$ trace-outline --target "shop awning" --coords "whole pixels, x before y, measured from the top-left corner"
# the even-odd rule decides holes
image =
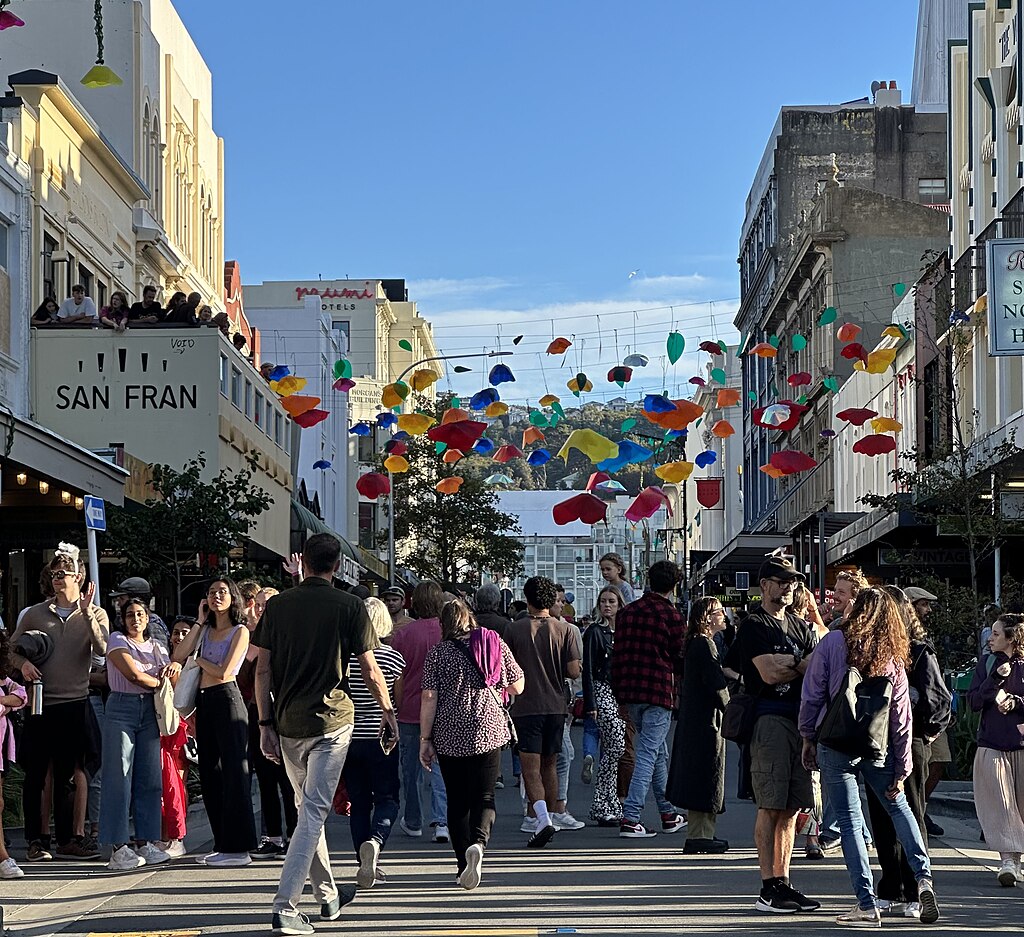
[[[690,582],[695,585],[709,575],[730,578],[737,572],[749,572],[752,582],[756,579],[756,575],[767,554],[781,546],[791,546],[791,539],[785,533],[765,534],[741,533],[703,565],[691,571]]]
[[[366,567],[360,549],[354,546],[345,538],[327,525],[311,511],[298,502],[293,500],[291,504],[291,531],[293,535],[325,533],[332,535],[340,541],[342,548],[342,565],[337,577],[354,585],[361,578]],[[304,541],[305,536],[298,536],[299,542]]]
[[[125,481],[130,475],[127,471],[99,457],[89,450],[32,421],[0,412],[0,463],[17,463],[32,473],[61,484],[72,490],[101,498],[107,503],[119,506],[123,505]]]

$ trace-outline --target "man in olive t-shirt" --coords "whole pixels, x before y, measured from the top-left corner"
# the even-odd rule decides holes
[[[366,685],[382,710],[382,728],[386,723],[397,738],[397,725],[387,686],[371,651],[374,633],[363,602],[332,587],[332,579],[340,564],[341,543],[328,533],[309,537],[302,554],[303,581],[296,587],[270,599],[251,640],[259,650],[256,672],[256,691],[262,751],[269,760],[283,763],[296,795],[298,821],[288,849],[273,907],[272,926],[277,932],[293,934],[313,933],[313,928],[296,907],[308,876],[321,903],[321,919],[335,920],[356,892],[353,886],[337,887],[331,869],[324,828],[346,757],[353,730],[354,706],[346,691],[348,665],[356,657]]]

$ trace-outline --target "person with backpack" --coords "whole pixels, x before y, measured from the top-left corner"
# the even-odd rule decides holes
[[[923,925],[937,922],[939,915],[927,849],[904,792],[904,782],[912,773],[912,713],[907,673],[910,651],[909,636],[895,600],[879,587],[861,590],[846,621],[818,643],[804,676],[798,727],[803,740],[802,759],[807,770],[820,769],[822,786],[833,803],[840,825],[843,853],[859,905],[835,919],[840,926],[881,927],[881,919],[866,848],[859,832],[864,826],[858,784],[860,776],[876,794],[890,816],[916,882]]]

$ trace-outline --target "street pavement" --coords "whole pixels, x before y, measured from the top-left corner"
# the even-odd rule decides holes
[[[684,832],[641,840],[621,840],[615,830],[594,827],[558,834],[545,850],[526,850],[517,790],[498,791],[499,814],[479,889],[468,893],[454,885],[455,865],[450,846],[409,838],[396,828],[381,861],[389,882],[360,893],[336,923],[318,922],[318,908],[308,891],[303,911],[311,915],[319,933],[346,935],[416,935],[420,937],[576,934],[586,937],[735,933],[753,929],[779,935],[835,933],[834,915],[855,905],[841,855],[812,863],[798,850],[791,875],[795,886],[824,903],[817,914],[774,916],[758,914],[753,907],[760,880],[752,840],[754,810],[750,804],[730,798],[718,832],[733,846],[724,857],[683,856]],[[69,935],[184,934],[223,935],[269,933],[270,908],[281,862],[259,862],[245,868],[217,870],[199,866],[190,858],[135,873],[111,874],[99,863],[24,863],[25,879],[0,882],[6,924],[16,937],[39,937],[60,932]],[[914,920],[886,918],[885,925],[906,933],[932,931],[1021,935],[1024,916],[1024,886],[1004,890],[995,883],[995,854],[984,850],[975,820],[942,816],[946,834],[931,846],[942,919],[936,927],[924,928]],[[338,879],[353,882],[355,866],[346,818],[332,816],[327,830]],[[591,788],[579,782],[580,760],[575,761],[569,808],[582,820],[588,813]],[[205,853],[210,835],[200,807],[190,815],[189,854]],[[24,849],[18,842],[13,854],[21,861]],[[658,821],[652,806],[647,819],[652,825]],[[581,741],[573,730],[578,753]]]

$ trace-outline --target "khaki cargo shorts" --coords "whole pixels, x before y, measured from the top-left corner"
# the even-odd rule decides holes
[[[759,717],[756,722],[750,746],[751,762],[751,779],[755,802],[759,809],[796,811],[813,808],[814,798],[811,776],[801,763],[802,743],[795,721],[783,716],[768,714]]]

